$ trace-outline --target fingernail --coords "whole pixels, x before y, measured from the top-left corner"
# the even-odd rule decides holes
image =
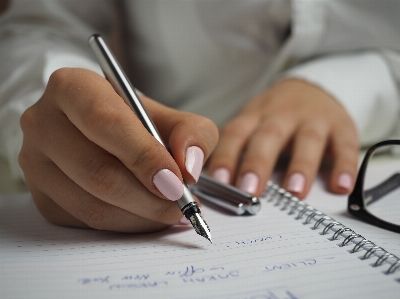
[[[252,172],[248,172],[250,173],[246,173],[241,179],[239,186],[240,189],[248,193],[254,194],[257,190],[258,188],[259,180],[258,176],[254,173]]]
[[[227,184],[229,184],[230,180],[230,173],[228,169],[223,167],[219,168],[218,168],[213,172],[212,177],[218,181]]]
[[[197,182],[198,180],[203,167],[204,155],[203,151],[198,147],[196,146],[192,146],[187,149],[186,153],[186,157],[185,166],[187,170],[192,176],[195,180]]]
[[[301,193],[304,191],[305,185],[305,176],[300,173],[295,173],[290,177],[288,185],[288,191],[290,192]]]
[[[339,175],[338,180],[338,186],[342,188],[347,190],[348,192],[351,189],[353,181],[351,175],[347,173],[343,173]]]
[[[168,199],[172,201],[175,201],[181,198],[183,194],[183,185],[179,178],[171,171],[167,169],[162,169],[154,176],[153,181],[154,184],[161,193]]]

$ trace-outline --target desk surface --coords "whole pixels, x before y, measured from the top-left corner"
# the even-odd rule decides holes
[[[382,274],[389,266],[371,267],[376,258],[361,260],[362,252],[351,255],[349,251],[355,244],[344,248],[337,246],[342,241],[329,239],[333,232],[322,236],[319,232],[284,212],[272,202],[263,201],[260,213],[255,216],[242,217],[231,215],[204,205],[205,215],[212,229],[214,244],[207,244],[188,227],[174,226],[162,232],[151,234],[123,234],[62,228],[47,223],[36,210],[28,192],[12,192],[9,184],[8,191],[0,194],[0,297],[11,298],[130,298],[134,297],[149,298],[161,297],[166,298],[187,298],[188,291],[191,298],[314,298],[318,297],[329,298],[353,297],[358,298],[398,298],[399,270],[393,275]],[[325,191],[323,181],[318,178],[306,202],[337,220],[393,254],[400,256],[400,240],[399,235],[363,223],[350,217],[346,211],[347,196],[336,196]]]
[[[400,234],[390,232],[362,222],[354,218],[347,213],[347,196],[336,195],[328,192],[324,183],[321,178],[317,179],[306,199],[307,203],[345,225],[353,230],[357,233],[374,242],[388,251],[400,257]],[[22,206],[26,206],[26,202],[31,200],[26,187],[20,180],[12,180],[6,161],[0,158],[0,209],[5,203],[12,199],[16,205],[19,201]],[[389,162],[387,167],[393,167]]]

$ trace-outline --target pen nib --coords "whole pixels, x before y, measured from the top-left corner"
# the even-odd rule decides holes
[[[195,231],[201,236],[207,239],[212,243],[211,234],[210,235],[210,230],[207,224],[204,220],[199,213],[193,213],[189,218],[189,220],[191,223]]]

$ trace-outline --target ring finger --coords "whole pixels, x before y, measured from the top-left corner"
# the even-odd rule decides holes
[[[293,149],[293,153],[283,185],[287,190],[299,198],[303,198],[308,192],[315,177],[322,159],[329,136],[329,128],[324,121],[313,120],[313,122],[308,122],[300,126],[294,137]]]

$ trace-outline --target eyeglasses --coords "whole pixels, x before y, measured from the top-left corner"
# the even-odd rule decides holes
[[[353,192],[348,196],[348,212],[354,216],[366,222],[385,229],[395,232],[400,233],[400,140],[388,140],[377,143],[368,149],[361,165]]]

